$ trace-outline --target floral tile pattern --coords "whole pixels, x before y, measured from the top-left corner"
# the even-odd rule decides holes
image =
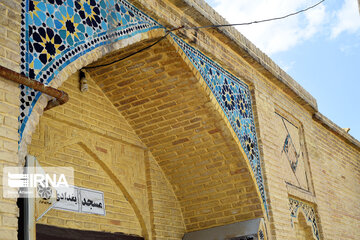
[[[23,8],[22,15],[21,52],[21,69],[22,73],[42,83],[49,84],[56,74],[69,64],[81,56],[97,47],[153,29],[163,27],[127,2],[123,0],[24,0],[22,4]],[[21,112],[19,117],[20,127],[19,131],[21,140],[24,128],[33,108],[41,93],[21,85]]]
[[[267,205],[263,179],[261,168],[261,163],[256,134],[254,119],[252,110],[251,95],[250,91],[247,85],[207,57],[203,54],[172,34],[173,39],[180,47],[199,72],[215,96],[223,111],[227,117],[232,127],[240,141],[241,145],[247,156],[256,180],[266,212],[267,212]]]

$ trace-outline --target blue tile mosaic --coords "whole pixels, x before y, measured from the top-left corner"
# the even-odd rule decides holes
[[[88,52],[98,47],[157,28],[165,28],[124,0],[24,0],[22,4],[23,8],[22,13],[21,67],[22,73],[42,83],[49,84],[56,75],[69,64]],[[203,54],[175,36],[170,34],[203,77],[229,120],[248,158],[257,183],[266,212],[267,208],[266,196],[261,169],[260,156],[258,147],[252,108],[250,92],[247,85],[212,61]],[[41,93],[21,85],[21,112],[19,118],[19,124],[20,142],[26,124],[34,106],[41,94]]]
[[[23,74],[48,85],[56,75],[66,66],[81,56],[97,47],[115,42],[121,39],[128,38],[137,34],[157,28],[165,28],[124,0],[24,0],[22,13],[21,54],[21,70]],[[19,131],[21,140],[23,131],[34,106],[42,93],[21,85],[21,103],[19,120],[20,124]]]
[[[313,233],[317,240],[321,239],[320,238],[319,234],[318,225],[316,218],[315,210],[309,205],[302,201],[291,198],[289,198],[289,207],[291,218],[291,223],[294,228],[294,220],[297,219],[299,210],[300,208],[304,212],[306,220],[310,223],[311,223]]]
[[[199,51],[189,45],[173,34],[170,34],[174,40],[184,52],[187,57],[199,72],[215,96],[223,111],[227,117],[232,127],[240,141],[242,147],[246,154],[249,161],[257,183],[266,212],[267,212],[267,205],[261,166],[260,156],[258,146],[254,120],[252,109],[251,94],[248,86],[239,79],[225,70],[220,66],[207,57]]]

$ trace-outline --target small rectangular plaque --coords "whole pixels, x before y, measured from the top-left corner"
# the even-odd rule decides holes
[[[89,189],[85,189],[83,188],[81,189],[80,190],[80,194],[81,212],[84,213],[96,214],[101,215],[105,215],[105,211],[104,196],[103,192]]]
[[[105,208],[104,193],[100,191],[84,188],[73,186],[68,187],[70,188],[61,188],[57,189],[57,201],[54,205],[54,209],[84,213],[102,215],[106,215]]]
[[[80,212],[79,195],[79,188],[75,187],[76,186],[72,186],[69,188],[64,188],[56,189],[57,198],[57,202],[55,204],[54,208],[57,209]]]

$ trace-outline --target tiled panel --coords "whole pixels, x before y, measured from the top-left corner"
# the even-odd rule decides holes
[[[248,158],[258,186],[264,206],[267,212],[267,205],[262,173],[261,168],[260,155],[258,147],[251,101],[251,94],[248,86],[239,79],[225,70],[220,66],[207,57],[199,51],[184,42],[173,34],[172,35],[173,39],[180,47],[199,72],[216,98],[223,110],[241,143],[242,147]]]
[[[163,28],[158,23],[125,1],[121,0],[85,0],[81,1],[75,0],[24,0],[23,4],[22,23],[22,31],[21,50],[22,62],[21,67],[22,73],[40,82],[47,84],[66,66],[81,56],[97,47],[111,43],[156,28]],[[20,138],[22,137],[22,133],[33,108],[41,93],[21,85],[21,112],[19,117],[20,127]]]
[[[293,198],[289,198],[289,207],[291,218],[291,223],[293,227],[294,225],[294,220],[297,219],[299,209],[301,209],[305,215],[307,221],[311,223],[313,234],[316,238],[318,240],[320,239],[319,235],[318,224],[316,218],[316,214],[314,208],[308,204],[302,201]]]
[[[307,191],[310,191],[309,185],[308,183],[310,176],[307,171],[307,167],[306,165],[307,161],[306,156],[307,156],[304,142],[304,137],[301,128],[301,124],[297,121],[293,120],[293,118],[285,114],[275,113],[275,119],[274,124],[279,127],[277,131],[277,137],[274,141],[275,145],[280,147],[278,148],[279,160],[279,166],[283,170],[284,174],[283,175],[284,179],[287,183]]]

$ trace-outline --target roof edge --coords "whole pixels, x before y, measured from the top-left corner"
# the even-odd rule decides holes
[[[345,140],[345,142],[346,142],[352,145],[357,149],[360,150],[360,142],[349,134],[344,130],[334,123],[329,119],[323,115],[319,112],[317,112],[313,115],[313,119],[322,125],[327,129],[335,133],[335,135],[336,135]]]
[[[226,28],[217,28],[217,32],[212,34],[217,33],[231,41],[222,41],[228,45],[251,65],[265,76],[271,81],[278,86],[286,93],[309,112],[313,119],[321,124],[341,138],[355,146],[358,149],[360,149],[360,142],[341,129],[340,127],[318,112],[317,100],[289,75],[283,70],[271,59],[259,49],[249,40],[237,30],[233,27],[228,27]],[[216,25],[229,24],[225,19],[203,0],[167,0],[202,26],[209,25]],[[145,10],[147,4],[141,3],[143,0],[135,0],[135,5]],[[153,16],[156,16],[155,10],[151,9]],[[166,20],[163,24],[170,24]]]
[[[274,61],[258,48],[249,40],[236,29],[233,27],[217,28],[220,33],[224,35],[234,43],[237,46],[241,56],[248,55],[243,58],[251,64],[257,63],[256,69],[263,73],[266,76],[273,82],[281,87],[286,93],[290,93],[295,100],[312,114],[314,120],[318,122],[344,140],[354,146],[359,150],[360,148],[360,142],[319,112],[316,99],[289,75],[277,65]],[[225,19],[203,0],[171,0],[174,4],[177,3],[182,2],[186,4],[188,9],[183,12],[187,13],[191,17],[196,19],[203,18],[200,22],[205,23],[207,22],[211,24],[218,25],[229,24]],[[180,8],[185,8],[183,3]],[[198,13],[194,15],[194,9]]]
[[[224,28],[218,28],[217,30],[231,40],[236,45],[242,49],[241,55],[246,54],[252,58],[251,60],[245,57],[245,60],[250,61],[253,65],[254,61],[261,65],[255,67],[272,81],[281,85],[282,88],[288,88],[286,89],[296,95],[294,97],[296,101],[297,101],[312,113],[317,112],[318,110],[316,99],[298,83],[275,63],[275,62],[259,49],[249,40],[236,29],[233,27],[228,27]],[[201,17],[204,18],[202,22],[210,22],[210,24],[218,25],[229,24],[225,19],[203,0],[180,0],[193,9],[188,9],[184,12],[191,16],[189,17],[197,18]],[[175,3],[179,2],[179,0],[169,0]],[[195,9],[199,14],[193,14]],[[260,66],[263,69],[259,69]]]

